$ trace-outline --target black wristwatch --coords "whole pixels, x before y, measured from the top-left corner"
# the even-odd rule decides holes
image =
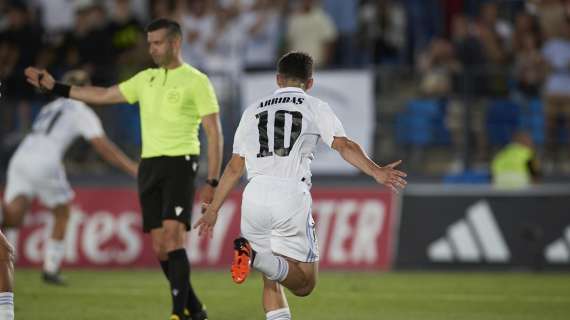
[[[204,182],[214,188],[218,186],[219,182],[219,180],[217,179],[208,179]]]

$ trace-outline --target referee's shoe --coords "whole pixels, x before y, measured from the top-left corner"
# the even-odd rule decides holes
[[[184,310],[184,314],[187,318],[189,320],[208,320],[208,317],[205,306],[202,306],[202,310],[201,310],[198,312],[192,313],[187,309]]]

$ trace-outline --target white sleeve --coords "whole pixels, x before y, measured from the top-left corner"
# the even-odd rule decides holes
[[[87,140],[90,140],[94,138],[104,136],[104,131],[101,123],[99,119],[93,110],[86,106],[81,107],[76,109],[76,122],[78,130],[83,137]]]
[[[331,147],[334,139],[334,137],[346,137],[346,134],[341,122],[327,103],[321,103],[317,108],[317,126],[320,136],[323,141],[327,146]]]
[[[240,120],[240,122],[234,136],[233,147],[233,154],[237,154],[243,157],[247,156],[246,155],[245,145],[246,133],[247,120],[246,115],[248,114],[248,110],[245,110]]]

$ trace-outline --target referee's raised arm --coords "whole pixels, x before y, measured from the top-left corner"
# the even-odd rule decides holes
[[[53,94],[59,96],[76,99],[90,104],[103,105],[122,103],[128,102],[127,100],[120,91],[117,85],[108,88],[92,86],[72,86],[56,82],[52,75],[48,72],[34,67],[27,67],[25,71],[27,82],[44,92]]]

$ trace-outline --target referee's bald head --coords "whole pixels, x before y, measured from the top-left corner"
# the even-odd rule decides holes
[[[164,18],[160,18],[152,21],[147,25],[145,31],[148,33],[159,30],[165,29],[169,38],[182,37],[182,33],[180,24],[173,20]]]
[[[280,58],[278,62],[277,70],[278,74],[285,78],[305,82],[312,78],[313,68],[313,58],[308,54],[303,52],[293,51],[287,53]]]

